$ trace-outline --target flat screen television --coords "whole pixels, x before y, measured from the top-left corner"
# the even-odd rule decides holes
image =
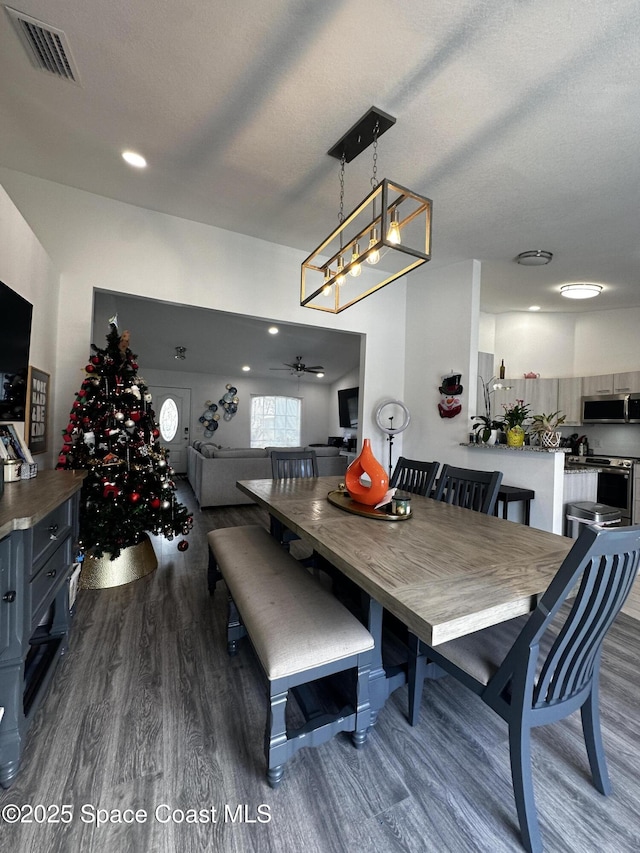
[[[0,421],[25,421],[27,383],[32,317],[32,305],[6,285],[0,281]]]
[[[339,416],[339,423],[340,427],[355,429],[358,425],[359,388],[356,387],[352,388],[338,390]]]

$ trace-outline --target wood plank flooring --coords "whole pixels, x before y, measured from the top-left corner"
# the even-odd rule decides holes
[[[505,725],[478,700],[448,678],[426,685],[419,726],[411,729],[406,720],[406,689],[397,691],[382,711],[364,749],[356,752],[346,734],[319,748],[302,750],[288,763],[282,788],[274,792],[266,785],[263,744],[267,691],[250,648],[244,643],[236,659],[226,656],[224,588],[211,599],[206,587],[206,532],[214,527],[268,521],[265,513],[250,506],[195,512],[195,525],[185,554],[163,540],[155,541],[160,567],[153,574],[119,589],[81,591],[69,650],[59,666],[54,683],[29,732],[22,766],[14,786],[0,793],[0,807],[71,804],[74,812],[70,823],[1,824],[0,847],[20,853],[83,851],[89,853],[220,851],[226,853],[345,853],[356,850],[368,853],[498,853],[521,850],[511,787]],[[640,622],[623,614],[612,628],[604,649],[601,703],[605,744],[615,793],[604,799],[591,784],[578,716],[534,732],[534,780],[543,839],[547,853],[631,853],[640,847],[640,782],[638,748],[640,729]],[[135,823],[116,823],[116,810],[144,810]],[[189,486],[180,482],[180,499],[196,508]],[[112,812],[111,820],[98,827],[94,819],[98,808]]]

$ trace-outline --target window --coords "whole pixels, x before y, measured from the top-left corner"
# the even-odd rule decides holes
[[[178,430],[179,416],[177,405],[173,398],[169,397],[163,403],[159,415],[159,426],[161,437],[164,442],[169,443],[173,440]]]
[[[288,447],[300,445],[301,426],[301,398],[274,396],[253,396],[251,400],[251,447],[279,446]]]

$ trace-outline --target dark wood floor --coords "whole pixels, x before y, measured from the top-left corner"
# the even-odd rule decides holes
[[[444,853],[520,851],[511,787],[505,726],[475,698],[447,678],[426,686],[419,726],[413,729],[406,723],[406,689],[398,690],[384,708],[364,750],[355,751],[347,734],[317,749],[302,749],[288,764],[282,788],[274,792],[266,785],[262,743],[265,720],[265,688],[249,646],[232,660],[226,654],[224,593],[209,598],[206,585],[206,531],[213,527],[266,521],[266,515],[250,506],[197,512],[188,552],[181,554],[172,543],[156,542],[161,564],[155,573],[126,587],[80,593],[72,640],[50,692],[29,733],[23,764],[14,786],[0,794],[0,805],[72,805],[71,823],[1,825],[0,848],[9,851],[80,851],[90,853],[222,851],[226,853],[342,853],[347,851]],[[578,715],[534,733],[534,780],[545,850],[570,853],[637,851],[640,845],[640,685],[640,623],[623,614],[608,635],[603,661],[602,710],[605,743],[615,793],[604,799],[591,785]],[[124,809],[144,810],[133,825],[113,822]],[[98,827],[93,819],[98,808],[112,812],[110,821]],[[196,507],[188,485],[180,484],[181,499]],[[194,809],[199,822],[178,821]]]

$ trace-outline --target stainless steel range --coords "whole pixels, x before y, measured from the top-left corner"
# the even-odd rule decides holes
[[[632,524],[633,506],[633,465],[638,462],[636,458],[603,456],[568,456],[565,463],[570,467],[581,466],[598,468],[597,502],[621,509],[621,525],[628,525]]]

